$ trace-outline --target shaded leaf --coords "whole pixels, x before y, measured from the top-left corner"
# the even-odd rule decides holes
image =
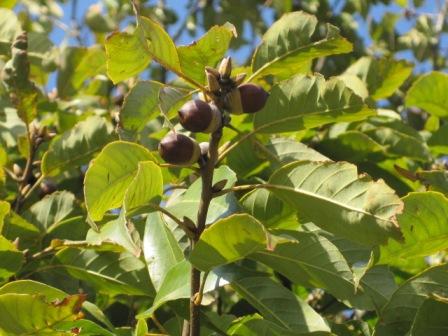
[[[445,196],[448,196],[448,172],[444,170],[432,170],[430,171],[419,171],[417,174],[418,178],[432,191],[437,191],[445,194]]]
[[[113,296],[121,294],[132,295],[143,295],[152,297],[154,294],[154,290],[151,286],[146,267],[142,261],[129,253],[97,252],[93,250],[70,248],[65,248],[57,253],[54,264],[66,269],[69,274],[73,277],[87,282],[99,291]]]
[[[329,240],[322,236],[307,232],[282,231],[282,236],[291,237],[297,241],[291,241],[277,244],[273,251],[259,251],[250,257],[256,260],[267,265],[285,276],[294,283],[297,283],[307,287],[315,287],[325,289],[340,299],[349,298],[355,293],[355,285],[352,272],[344,257],[335,246]]]
[[[376,335],[380,336],[399,335],[405,335],[411,329],[413,321],[419,309],[423,304],[425,300],[433,295],[444,297],[448,297],[448,265],[444,264],[430,268],[404,282],[394,293],[387,304],[382,309],[380,317],[376,326]]]
[[[252,306],[258,310],[265,319],[288,331],[301,332],[326,331],[330,331],[323,318],[317,313],[306,303],[297,298],[294,294],[281,285],[267,277],[249,277],[231,281],[231,286],[240,296],[248,301]]]
[[[112,126],[103,118],[96,116],[92,116],[85,120],[78,123],[71,129],[56,137],[52,140],[48,149],[43,156],[41,165],[42,173],[46,176],[54,176],[60,174],[66,170],[86,164],[92,156],[106,144],[116,138],[112,133]]]
[[[418,310],[418,311],[413,322],[410,334],[414,336],[424,336],[428,335],[435,336],[445,336],[448,328],[448,320],[446,317],[448,314],[448,302],[446,298],[442,299],[435,297],[437,298],[429,298],[425,300]]]
[[[155,311],[165,303],[171,301],[184,298],[190,298],[190,275],[191,265],[187,260],[183,260],[171,268],[166,274],[160,286],[151,308],[136,316],[138,319],[150,317]],[[204,293],[211,291],[225,284],[226,282],[220,279],[214,274],[210,273],[207,278],[204,287]]]
[[[159,101],[159,92],[164,86],[163,84],[155,81],[139,81],[136,85],[131,88],[124,99],[123,105],[120,114],[120,121],[123,127],[127,130],[138,132],[144,128],[147,122],[151,120],[158,111]]]

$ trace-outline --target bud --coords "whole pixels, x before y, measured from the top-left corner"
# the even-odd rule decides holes
[[[218,108],[213,104],[209,104],[201,100],[192,100],[184,104],[178,112],[179,117],[181,125],[186,129],[192,132],[200,132],[209,133],[213,132],[218,129],[221,125],[221,114]]]
[[[13,167],[13,172],[15,176],[19,177],[23,174],[23,170],[22,169],[18,164],[14,163],[12,169]]]
[[[209,147],[209,143],[207,142],[202,142],[200,143],[199,143],[201,155],[203,156],[207,156],[208,155]]]
[[[189,165],[193,164],[197,162],[200,156],[200,149],[198,143],[193,139],[187,136],[178,133],[170,132],[160,141],[158,149],[159,153],[164,160],[168,163],[176,165]]]
[[[218,83],[218,78],[215,74],[211,72],[206,69],[206,71],[205,69],[208,85],[208,89],[209,87],[210,92],[215,93],[219,92],[220,88],[219,81]]]
[[[218,71],[222,79],[226,79],[230,77],[232,69],[232,66],[231,57],[225,57],[221,62],[219,66]]]
[[[246,73],[240,73],[242,74],[238,74],[234,79],[235,85],[238,86],[242,83],[246,76]]]

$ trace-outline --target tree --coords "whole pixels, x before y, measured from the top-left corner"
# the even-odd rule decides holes
[[[63,1],[31,1],[4,1],[0,6],[0,185],[0,335],[335,335],[444,335],[447,327],[448,275],[446,252],[448,245],[448,174],[445,169],[448,144],[447,62],[444,53],[448,2],[441,3],[435,14],[426,13],[427,4],[393,1],[271,1],[188,1],[186,13],[162,2],[113,0],[93,5],[85,12],[83,25],[77,24],[77,1],[70,2],[72,23],[61,22]],[[55,45],[49,40],[55,27],[63,27],[74,39]],[[371,43],[355,28],[366,21]],[[187,46],[175,42],[188,34],[196,41]],[[406,33],[400,33],[400,22],[416,23]],[[381,20],[370,20],[379,7],[386,11]],[[239,63],[237,59],[250,48],[250,58]],[[257,47],[249,40],[263,35]],[[408,52],[408,60],[398,59],[401,52]],[[426,72],[418,71],[427,64],[433,68]]]

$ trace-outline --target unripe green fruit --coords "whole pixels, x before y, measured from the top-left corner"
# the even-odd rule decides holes
[[[189,137],[182,134],[171,132],[164,137],[160,142],[158,148],[159,153],[162,158],[168,163],[176,165],[189,165],[193,164],[197,162],[200,156],[200,148],[198,143],[193,139]]]
[[[269,95],[262,87],[251,83],[247,83],[238,86],[238,88],[240,95],[242,109],[244,113],[254,113],[260,111],[265,105]]]
[[[221,115],[219,109],[213,104],[209,104],[201,100],[191,100],[184,104],[178,112],[179,117],[181,125],[186,129],[192,132],[200,132],[209,133],[213,132],[218,129],[221,125]]]

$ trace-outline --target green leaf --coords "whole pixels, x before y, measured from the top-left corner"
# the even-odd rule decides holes
[[[66,321],[58,323],[55,328],[59,332],[64,332],[63,336],[64,335],[71,335],[73,332],[73,330],[80,330],[79,336],[114,336],[114,334],[107,330],[101,327],[97,324],[89,320],[81,319],[74,321]]]
[[[410,333],[413,336],[424,336],[428,335],[435,336],[445,336],[448,329],[448,320],[446,317],[448,314],[448,303],[446,298],[439,298],[435,297],[426,299],[420,307],[414,319]]]
[[[61,302],[48,302],[44,296],[40,295],[18,294],[4,294],[0,296],[0,333],[6,335],[35,335],[56,334],[56,324],[65,321],[72,321],[79,318],[78,314],[85,297],[83,294],[68,296]]]
[[[442,126],[435,132],[432,135],[428,140],[428,146],[430,146],[432,152],[443,155],[447,153],[448,151],[448,124]]]
[[[132,229],[134,229],[131,223],[128,223],[125,216],[125,211],[122,210],[118,218],[108,222],[102,226],[99,232],[92,230],[89,231],[86,238],[86,242],[95,245],[101,245],[102,242],[117,244],[121,246],[126,250],[134,255],[134,256],[139,257],[141,250],[140,242],[135,240],[132,234]]]
[[[153,297],[155,291],[151,286],[147,271],[146,266],[142,261],[131,254],[127,253],[101,252],[85,249],[65,248],[56,254],[56,258],[54,264],[66,269],[72,277],[85,281],[101,292],[112,296],[121,294],[130,295],[141,295]]]
[[[315,16],[300,11],[283,15],[278,21],[274,23],[264,35],[261,43],[255,52],[252,61],[252,69],[253,73],[252,78],[269,75],[274,75],[280,78],[287,78],[295,74],[308,72],[313,59],[330,55],[345,53],[352,51],[352,44],[340,36],[337,28],[331,25],[327,25],[327,35],[325,39],[317,41],[312,41],[311,38],[316,28],[317,20]]]
[[[0,234],[1,234],[3,227],[4,223],[4,219],[9,212],[10,210],[10,206],[9,202],[3,201],[0,200]]]
[[[308,287],[315,287],[327,290],[338,298],[342,299],[351,297],[355,292],[355,285],[352,272],[344,257],[335,246],[329,240],[322,236],[307,232],[282,231],[282,237],[292,237],[295,241],[291,241],[277,244],[273,251],[259,251],[250,257],[262,263],[263,263],[284,275],[293,282]]]
[[[436,192],[415,192],[409,194],[403,198],[404,206],[404,212],[398,216],[398,221],[404,237],[404,243],[401,244],[395,241],[389,241],[388,245],[381,247],[381,257],[380,262],[385,263],[392,263],[401,259],[415,258],[429,255],[448,248],[448,199],[443,194]]]
[[[47,196],[32,205],[28,211],[24,214],[24,218],[37,226],[42,233],[46,233],[50,232],[54,229],[74,211],[75,196],[71,193],[66,191],[57,191]]]
[[[405,156],[419,160],[429,160],[429,150],[421,135],[416,130],[400,121],[401,120],[392,120],[389,118],[380,117],[371,118],[359,126],[358,129],[382,146],[384,151],[390,155]]]
[[[129,184],[133,181],[137,174],[140,161],[154,161],[152,154],[144,147],[134,143],[120,141],[116,141],[106,145],[98,156],[93,160],[86,173],[84,181],[84,188],[86,204],[87,209],[92,220],[97,221],[102,219],[106,211],[115,208],[120,207],[125,197]],[[147,177],[143,173],[142,178]]]
[[[293,161],[307,160],[312,161],[329,161],[331,160],[317,151],[309,147],[302,143],[291,138],[280,137],[271,138],[265,148],[270,151],[273,155],[277,157],[278,163],[280,166]]]
[[[412,73],[413,65],[406,61],[400,60],[396,60],[389,58],[376,59],[371,57],[362,57],[349,67],[344,74],[355,75],[365,82],[370,96],[374,99],[380,99],[387,98],[395,92]]]
[[[139,319],[137,322],[134,333],[134,336],[146,336],[148,332],[148,327],[146,321],[143,319]]]
[[[262,318],[260,315],[256,314],[254,315],[248,315],[234,321],[231,327],[227,330],[228,335],[235,336],[306,336],[317,336],[334,335],[329,332],[324,331],[310,332],[304,332],[290,331]]]
[[[146,222],[143,243],[143,249],[144,255],[148,268],[151,280],[157,291],[161,287],[162,281],[170,269],[184,259],[183,253],[172,233],[167,226],[161,213],[157,212],[153,212],[148,215]]]
[[[49,301],[63,300],[67,295],[66,293],[59,289],[55,288],[43,283],[31,280],[18,280],[16,281],[10,282],[4,285],[0,289],[0,295],[7,294],[21,294],[40,295],[44,296]]]
[[[0,5],[0,7],[9,8],[11,9],[12,8],[16,5],[17,0],[4,0]]]
[[[440,72],[432,72],[423,75],[417,80],[416,80],[408,91],[405,99],[405,103],[407,107],[415,106],[420,108],[432,115],[440,117],[448,117],[448,98],[446,94],[448,91],[448,74]]]
[[[170,269],[166,274],[158,290],[153,302],[152,307],[135,317],[138,319],[148,318],[160,307],[167,302],[180,299],[190,298],[190,277],[191,265],[188,261],[184,259]],[[210,272],[205,282],[204,289],[204,294],[215,289],[226,283]]]
[[[311,128],[324,125],[330,123],[344,121],[353,121],[365,119],[368,115],[373,115],[374,111],[369,108],[363,103],[362,99],[345,86],[343,82],[335,78],[326,81],[322,76],[311,76],[299,75],[287,80],[283,81],[273,87],[269,98],[264,108],[254,116],[254,131],[265,133],[270,133],[294,131]]]
[[[129,210],[146,204],[157,197],[162,195],[163,191],[163,178],[161,169],[158,165],[151,161],[138,162],[138,167],[135,176],[128,186],[124,199],[124,206],[126,210]]]
[[[240,260],[250,254],[265,249],[267,244],[266,233],[261,223],[251,216],[246,214],[236,214],[219,220],[204,230],[190,255],[189,260],[194,266],[203,271],[210,271],[215,267]]]
[[[60,69],[57,80],[58,95],[61,97],[70,97],[76,95],[86,79],[91,78],[98,74],[105,72],[105,64],[106,60],[103,48],[97,46],[93,46],[88,48],[74,47],[67,47],[62,50]]]
[[[179,46],[177,50],[179,57],[181,67],[184,74],[200,83],[205,83],[205,74],[204,70],[206,66],[215,67],[219,61],[223,58],[229,47],[232,37],[236,36],[236,29],[232,24],[227,23],[221,26],[213,26],[198,40],[187,46]]]
[[[137,75],[147,67],[151,60],[150,55],[148,51],[148,47],[139,37],[140,32],[138,27],[133,34],[122,32],[117,32],[108,36],[105,43],[107,74],[112,81],[116,84],[121,81]]]
[[[139,81],[136,85],[131,88],[125,97],[122,108],[120,112],[120,121],[124,129],[137,132],[143,129],[147,123],[149,121],[158,113],[159,99],[159,90],[165,86],[163,84],[155,81]]]
[[[448,172],[444,170],[433,170],[429,171],[420,171],[416,173],[418,177],[423,183],[425,185],[432,191],[437,191],[442,193],[448,196]]]
[[[385,243],[389,236],[399,240],[400,234],[395,216],[402,209],[402,203],[392,190],[382,180],[375,182],[367,175],[358,176],[356,165],[340,162],[319,162],[299,161],[291,163],[276,171],[271,177],[268,185],[270,190],[278,197],[289,204],[299,212],[299,216],[305,218],[328,231],[366,245],[373,245]]]
[[[200,201],[201,189],[201,179],[197,179],[185,192],[167,202],[167,210],[171,212],[179,218],[183,218],[185,216],[193,220],[196,219],[198,209]],[[210,224],[221,218],[226,216],[234,212],[238,209],[237,202],[233,194],[229,193],[229,194],[217,197],[212,200],[208,211],[206,224]],[[213,184],[225,179],[228,180],[224,188],[228,188],[234,185],[237,179],[235,174],[228,166],[219,166],[214,172]],[[169,225],[172,221],[170,219],[166,219]]]
[[[419,310],[426,300],[433,295],[444,297],[448,297],[448,265],[444,264],[430,268],[404,282],[394,293],[388,302],[382,310],[376,328],[376,335],[380,336],[405,335],[411,329],[412,323]]]
[[[0,8],[0,54],[10,54],[10,45],[13,40],[20,30],[20,24],[17,17],[13,11],[8,9]]]
[[[382,266],[380,265],[367,269],[360,279],[358,280],[359,284],[357,294],[347,300],[350,304],[350,305],[362,310],[376,310],[378,313],[385,306],[397,288],[394,279],[394,275],[387,266]]]
[[[294,294],[281,285],[267,277],[249,277],[232,281],[231,286],[240,296],[246,300],[263,315],[265,319],[274,323],[285,330],[292,332],[330,331],[323,318],[317,313],[306,303],[297,298]]]
[[[25,260],[23,253],[17,249],[15,245],[4,237],[0,235],[0,281],[6,280],[20,270]]]
[[[166,68],[176,73],[181,73],[181,68],[179,58],[175,45],[171,38],[159,23],[150,18],[140,16],[138,19],[138,24],[144,37],[148,40],[148,44],[147,48],[149,53],[153,59]]]
[[[115,139],[115,137],[112,133],[113,129],[111,125],[103,118],[96,116],[92,116],[85,120],[78,123],[74,127],[53,139],[52,140],[48,149],[43,156],[41,165],[42,173],[46,176],[55,176],[61,174],[65,171],[72,168],[81,166],[88,163],[89,159],[107,143]]]
[[[283,202],[272,193],[265,189],[256,189],[244,195],[239,201],[243,208],[250,214],[263,223],[266,227],[279,229],[281,228],[286,229],[291,228],[289,229],[297,228],[298,223],[292,209]]]

